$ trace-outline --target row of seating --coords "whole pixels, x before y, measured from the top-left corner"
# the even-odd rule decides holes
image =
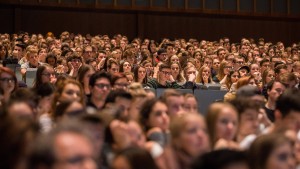
[[[16,76],[18,81],[26,83],[27,87],[33,87],[34,82],[36,77],[37,68],[28,68],[26,71],[26,73],[24,77],[22,75],[20,71],[21,68],[19,64],[6,64],[8,65],[4,65],[9,68],[14,72]]]
[[[216,90],[201,90],[183,89],[176,89],[182,93],[188,93],[195,94],[193,95],[197,98],[198,106],[198,110],[201,114],[205,115],[210,104],[219,100],[223,100],[224,96],[227,92],[228,91]],[[164,89],[160,88],[160,89],[153,90],[158,98],[159,98],[166,89]]]
[[[221,91],[220,89],[220,85],[218,84],[210,84],[212,85],[208,85],[204,86],[209,90],[202,90],[182,89],[176,89],[179,91],[183,93],[189,93],[194,94],[197,99],[198,103],[198,110],[203,114],[205,114],[209,105],[214,102],[218,100],[222,100],[227,91]],[[6,67],[8,67],[15,72],[18,81],[22,81],[22,82],[26,83],[27,87],[32,87],[34,83],[36,75],[37,69],[38,68],[29,68],[27,69],[25,77],[22,77],[21,73],[20,72],[20,65],[16,64],[7,64]],[[157,97],[161,96],[165,89],[159,88],[161,89],[150,89],[153,90]]]

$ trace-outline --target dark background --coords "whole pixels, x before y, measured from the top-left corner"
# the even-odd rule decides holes
[[[47,0],[9,0],[11,1],[0,0],[0,33],[14,33],[21,30],[31,33],[40,33],[45,34],[50,31],[57,36],[62,32],[66,30],[70,32],[85,34],[89,33],[92,35],[101,34],[99,35],[107,34],[111,36],[118,33],[125,35],[130,39],[137,37],[159,40],[164,37],[172,38],[193,38],[211,40],[217,40],[222,37],[226,36],[230,38],[232,42],[237,42],[244,37],[257,39],[261,37],[265,38],[265,40],[274,42],[281,41],[288,45],[294,42],[300,42],[300,0]]]

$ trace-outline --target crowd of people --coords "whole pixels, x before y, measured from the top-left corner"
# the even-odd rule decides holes
[[[300,44],[295,43],[288,47],[281,42],[271,43],[261,38],[257,40],[244,38],[239,43],[233,43],[226,37],[213,41],[190,39],[162,39],[159,43],[153,40],[136,38],[131,41],[125,36],[118,34],[111,37],[107,35],[89,35],[74,34],[66,31],[57,36],[50,32],[45,35],[22,32],[15,34],[0,34],[0,141],[1,157],[0,168],[23,169],[44,169],[48,168],[63,169],[71,168],[104,169],[225,169],[292,169],[300,167],[300,56]],[[220,90],[227,91],[223,99],[210,104],[206,112],[199,112],[198,104],[202,102],[190,93],[181,93],[179,89],[206,90],[210,84],[218,86]],[[26,72],[30,70],[36,70],[35,80],[31,88],[26,83]],[[166,88],[160,97],[155,96],[154,89]],[[13,70],[11,65],[20,68]],[[21,74],[21,79],[17,78],[17,74]]]

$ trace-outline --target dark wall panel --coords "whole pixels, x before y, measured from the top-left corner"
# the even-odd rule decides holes
[[[50,30],[57,35],[63,31],[67,30],[71,32],[85,34],[89,33],[93,35],[100,34],[107,34],[111,36],[118,33],[126,35],[131,39],[138,36],[142,38],[147,37],[152,39],[159,40],[164,37],[175,38],[192,38],[212,40],[217,40],[222,37],[227,36],[234,42],[238,41],[243,37],[252,37],[256,39],[263,37],[268,41],[282,41],[288,44],[299,41],[300,37],[299,31],[300,29],[300,22],[293,20],[279,20],[264,18],[260,18],[214,15],[190,14],[185,14],[158,12],[119,11],[115,12],[111,11],[95,10],[81,10],[58,8],[42,8],[30,7],[16,8],[13,6],[0,7],[0,18],[2,23],[0,29],[0,33],[13,33],[22,30],[31,33],[46,33]]]
[[[10,33],[14,31],[14,12],[13,8],[10,8],[6,6],[0,6],[0,18],[1,24],[0,29],[0,33],[5,33],[9,32]]]
[[[136,26],[136,15],[131,13],[122,13],[100,12],[76,11],[50,10],[34,10],[28,8],[21,11],[21,29],[28,32],[45,33],[49,31],[52,31],[57,34],[63,31],[67,30],[71,32],[85,34],[89,33],[94,34],[106,34],[113,35],[117,33],[121,33],[133,38],[136,34],[137,31]]]

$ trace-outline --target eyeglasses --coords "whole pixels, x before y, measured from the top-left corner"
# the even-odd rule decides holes
[[[81,62],[80,59],[72,59],[72,62]]]
[[[38,55],[31,55],[30,58],[38,58]]]
[[[161,71],[164,75],[171,75],[171,72]]]
[[[57,75],[54,73],[43,73],[41,74],[47,77],[48,77],[52,76],[55,77]]]
[[[109,90],[111,87],[111,85],[110,84],[106,84],[101,83],[93,85],[97,87],[100,89],[104,89],[105,88]]]
[[[7,84],[7,82],[10,83],[14,83],[15,81],[15,79],[13,78],[0,78],[0,81],[6,82]]]
[[[266,64],[261,66],[265,67],[270,67],[270,65],[268,64]]]
[[[130,64],[125,64],[122,66],[129,67],[130,67]]]

